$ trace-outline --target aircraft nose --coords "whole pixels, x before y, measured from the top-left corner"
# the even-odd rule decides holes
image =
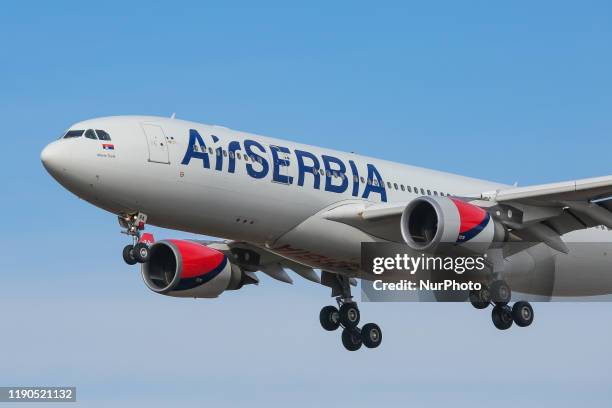
[[[56,177],[60,173],[62,169],[62,149],[57,142],[55,142],[48,145],[42,150],[41,155],[41,161],[46,170],[53,176]]]

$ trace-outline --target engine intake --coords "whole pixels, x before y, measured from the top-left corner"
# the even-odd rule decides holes
[[[142,267],[142,277],[148,288],[157,293],[180,297],[193,297],[212,298],[217,297],[226,290],[239,289],[243,284],[243,273],[239,267],[232,264],[226,256],[221,252],[196,242],[183,240],[163,240],[151,245],[149,259]]]
[[[506,241],[507,235],[506,229],[492,218],[489,213],[479,207],[454,198],[435,196],[423,196],[411,201],[403,211],[401,219],[401,232],[404,240],[411,249],[430,253],[443,252],[456,247],[475,253],[484,253],[496,243]]]

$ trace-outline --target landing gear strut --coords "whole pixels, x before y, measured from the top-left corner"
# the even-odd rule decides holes
[[[319,315],[321,326],[326,330],[333,331],[341,327],[343,328],[341,338],[343,346],[350,351],[356,351],[363,345],[369,348],[375,348],[379,346],[382,340],[382,332],[379,326],[373,323],[367,323],[361,328],[357,327],[360,321],[360,313],[357,304],[352,298],[349,278],[334,274],[332,279],[336,279],[327,286],[332,287],[332,295],[339,294],[336,298],[338,307],[332,306],[327,306],[323,307]]]
[[[140,231],[144,229],[146,223],[147,217],[144,213],[139,213],[135,215],[119,216],[118,219],[119,223],[125,230],[121,231],[122,233],[132,237],[133,243],[125,246],[122,253],[124,261],[129,265],[133,265],[137,263],[146,263],[149,257],[149,247],[145,242],[140,242]]]
[[[511,307],[509,303],[511,299],[511,290],[508,284],[502,280],[494,280],[489,286],[483,285],[479,291],[471,291],[469,297],[471,304],[477,309],[484,309],[493,304],[491,316],[494,326],[500,330],[506,330],[510,328],[514,322],[518,327],[527,327],[533,322],[534,314],[533,309],[529,302],[523,301],[518,301]]]

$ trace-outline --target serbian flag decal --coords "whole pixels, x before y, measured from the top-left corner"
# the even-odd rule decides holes
[[[103,149],[106,150],[114,150],[114,145],[112,144],[102,144]]]

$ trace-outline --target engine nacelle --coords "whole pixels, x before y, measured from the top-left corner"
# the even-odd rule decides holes
[[[497,243],[507,241],[507,231],[504,226],[497,222],[482,208],[453,198],[442,196],[423,196],[411,201],[404,210],[401,219],[401,231],[403,238],[411,249],[431,253],[453,251],[457,249],[475,253],[482,254]]]
[[[227,257],[221,252],[196,242],[184,240],[161,240],[150,247],[149,261],[142,265],[142,277],[148,288],[157,293],[171,296],[182,297],[212,298],[217,297],[226,290],[239,289],[243,284],[243,273],[239,267],[231,263]]]

